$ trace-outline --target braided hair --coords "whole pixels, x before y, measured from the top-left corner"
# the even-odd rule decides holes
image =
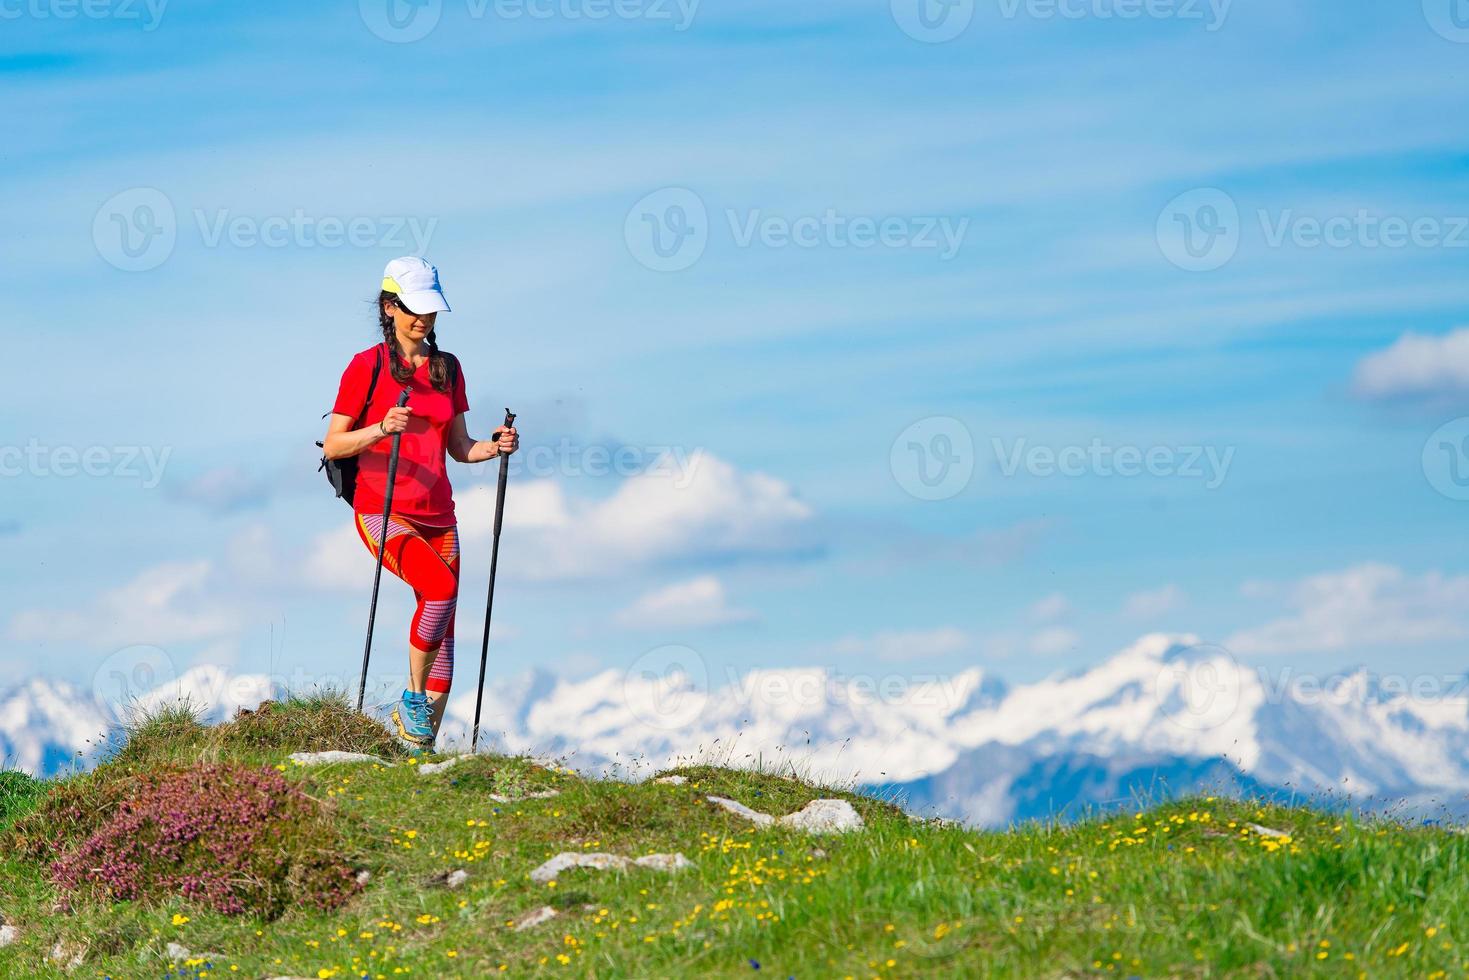
[[[389,301],[397,302],[399,298],[397,294],[385,290],[380,292],[377,304],[379,320],[384,342],[391,355],[391,371],[394,378],[399,384],[406,384],[414,373],[414,368],[407,360],[398,343],[393,317],[384,308],[384,302]],[[436,341],[435,331],[430,330],[426,338],[429,349],[429,379],[434,388],[441,392],[448,392],[451,384],[449,362],[451,355],[439,350]]]

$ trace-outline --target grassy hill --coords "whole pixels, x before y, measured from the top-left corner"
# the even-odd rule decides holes
[[[1469,972],[1469,839],[1449,829],[1366,822],[1322,812],[1201,797],[1078,824],[986,833],[914,821],[893,805],[775,775],[706,767],[677,770],[684,783],[596,781],[522,758],[478,756],[431,775],[419,770],[441,757],[412,758],[375,723],[329,696],[272,704],[224,725],[202,728],[185,710],[170,710],[141,723],[115,758],[92,772],[52,784],[0,773],[0,915],[13,941],[0,948],[0,975],[7,977],[470,977],[534,974],[610,977],[1215,976],[1462,976]],[[779,816],[818,798],[848,799],[865,821],[857,832],[818,835],[780,826],[761,829],[707,801],[717,794]],[[693,864],[683,870],[572,868],[541,884],[529,872],[562,851],[636,856],[681,853]],[[373,753],[388,763],[295,764],[289,753],[331,749]],[[511,924],[545,906],[557,916],[518,931]]]

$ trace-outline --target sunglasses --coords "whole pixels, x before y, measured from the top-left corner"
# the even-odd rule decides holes
[[[393,305],[406,314],[411,316],[418,317],[423,315],[411,310],[399,299],[396,298],[392,301]]]

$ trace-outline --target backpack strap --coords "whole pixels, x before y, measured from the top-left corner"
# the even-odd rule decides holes
[[[383,354],[386,345],[380,345],[377,351],[377,357],[375,361],[368,391],[363,406],[354,424],[354,428],[360,428],[363,419],[370,405],[371,399],[376,389],[383,362]],[[323,419],[331,416],[332,412],[322,414]]]
[[[384,359],[386,344],[378,346],[368,391],[364,401],[364,405],[358,416],[355,428],[361,428],[372,398],[375,393]]]

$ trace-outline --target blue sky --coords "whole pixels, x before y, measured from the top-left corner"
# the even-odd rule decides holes
[[[846,675],[915,677],[981,665],[1019,681],[1095,662],[1151,629],[1190,631],[1275,671],[1366,664],[1380,671],[1461,672],[1469,623],[1463,499],[1447,467],[1469,474],[1469,430],[1429,436],[1468,413],[1469,165],[1469,13],[1436,0],[1417,5],[1003,0],[928,8],[933,44],[908,0],[787,4],[647,0],[394,4],[412,42],[392,30],[385,2],[148,5],[29,0],[4,7],[4,261],[15,358],[0,426],[4,499],[0,669],[91,682],[120,649],[150,644],[180,670],[200,661],[319,677],[355,675],[371,564],[315,469],[315,441],[347,358],[374,341],[370,300],[385,261],[427,247],[455,311],[440,318],[440,341],[466,364],[472,433],[486,435],[506,404],[520,412],[527,454],[510,487],[490,676],[546,665],[570,674],[631,666],[667,643],[692,648],[714,677],[754,667],[827,663]],[[452,467],[467,543],[456,688],[472,686],[488,556],[483,527],[492,469]],[[1087,459],[1076,475],[1050,471],[1044,454],[1094,446],[1153,454],[1155,472],[1125,477]],[[374,665],[398,670],[407,589],[388,582]],[[586,475],[598,452],[624,448],[623,473]],[[938,454],[954,457],[950,484],[928,491],[916,467],[939,474]],[[119,229],[169,227],[128,256]],[[68,475],[68,453],[92,449],[95,475]],[[642,472],[666,448],[683,464]]]

